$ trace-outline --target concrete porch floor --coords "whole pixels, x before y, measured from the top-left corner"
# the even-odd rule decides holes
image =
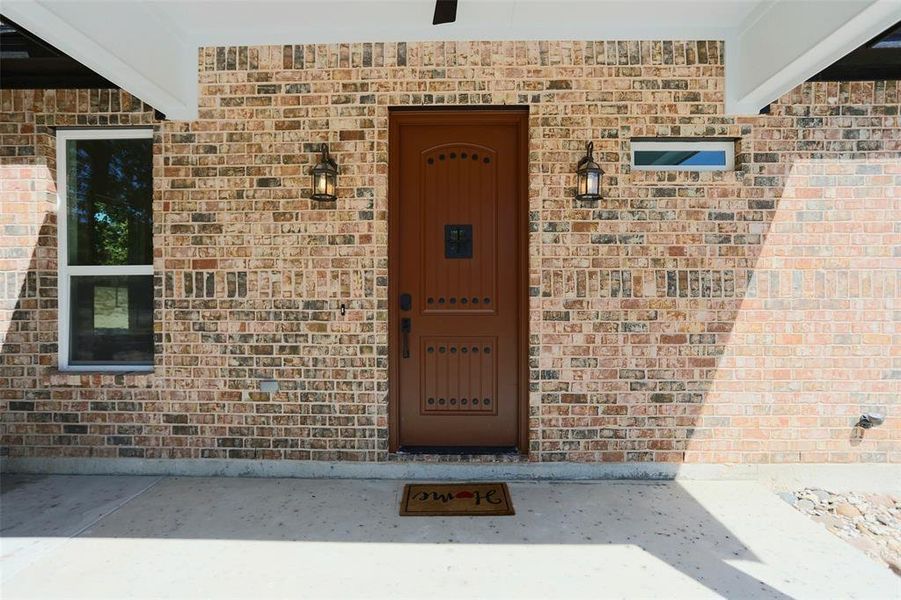
[[[793,509],[770,491],[753,482],[512,482],[510,488],[517,514],[513,517],[483,518],[398,517],[401,481],[99,476],[4,475],[0,500],[3,598],[211,598],[455,598],[468,597],[527,598],[685,597],[774,598],[897,598],[901,593],[901,580]]]

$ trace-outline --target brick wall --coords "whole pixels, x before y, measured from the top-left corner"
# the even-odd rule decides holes
[[[200,118],[194,122],[154,122],[151,110],[123,92],[0,91],[0,266],[0,382],[5,446],[11,456],[49,456],[394,460],[387,452],[387,139],[389,106],[528,104],[530,111],[530,460],[543,461],[837,462],[901,460],[898,351],[901,130],[899,82],[803,84],[773,105],[770,116],[724,117],[722,45],[716,42],[460,42],[209,48],[200,52]],[[155,175],[156,369],[149,375],[68,374],[56,372],[56,246],[52,125],[154,124],[157,130]],[[630,138],[647,136],[727,136],[740,138],[735,173],[629,172]],[[590,138],[605,172],[604,201],[584,207],[572,199],[573,170]],[[310,203],[308,170],[325,140],[342,168],[336,207]],[[889,413],[885,426],[864,433],[852,426],[860,412],[872,409]],[[270,395],[257,392],[260,377],[280,379],[281,392]]]

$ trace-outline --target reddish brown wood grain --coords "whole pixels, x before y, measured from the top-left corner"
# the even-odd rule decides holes
[[[525,187],[527,111],[487,111],[436,110],[392,112],[389,165],[390,425],[392,451],[401,446],[516,447],[525,453],[526,295],[526,191]],[[471,229],[471,257],[449,258],[445,238],[447,225]],[[400,294],[409,294],[413,300],[409,311],[399,309]],[[405,341],[401,320],[410,318],[410,330]],[[410,355],[403,352],[405,342]]]

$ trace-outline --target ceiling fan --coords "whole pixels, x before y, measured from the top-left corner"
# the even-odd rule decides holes
[[[456,20],[457,6],[457,0],[436,0],[435,10],[433,18],[433,25],[436,25],[455,22]]]

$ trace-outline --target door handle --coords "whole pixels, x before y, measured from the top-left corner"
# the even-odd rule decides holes
[[[412,323],[411,318],[405,318],[407,317],[401,319],[401,331],[403,340],[402,343],[402,358],[410,358],[409,339],[409,335],[411,331],[411,327]]]

